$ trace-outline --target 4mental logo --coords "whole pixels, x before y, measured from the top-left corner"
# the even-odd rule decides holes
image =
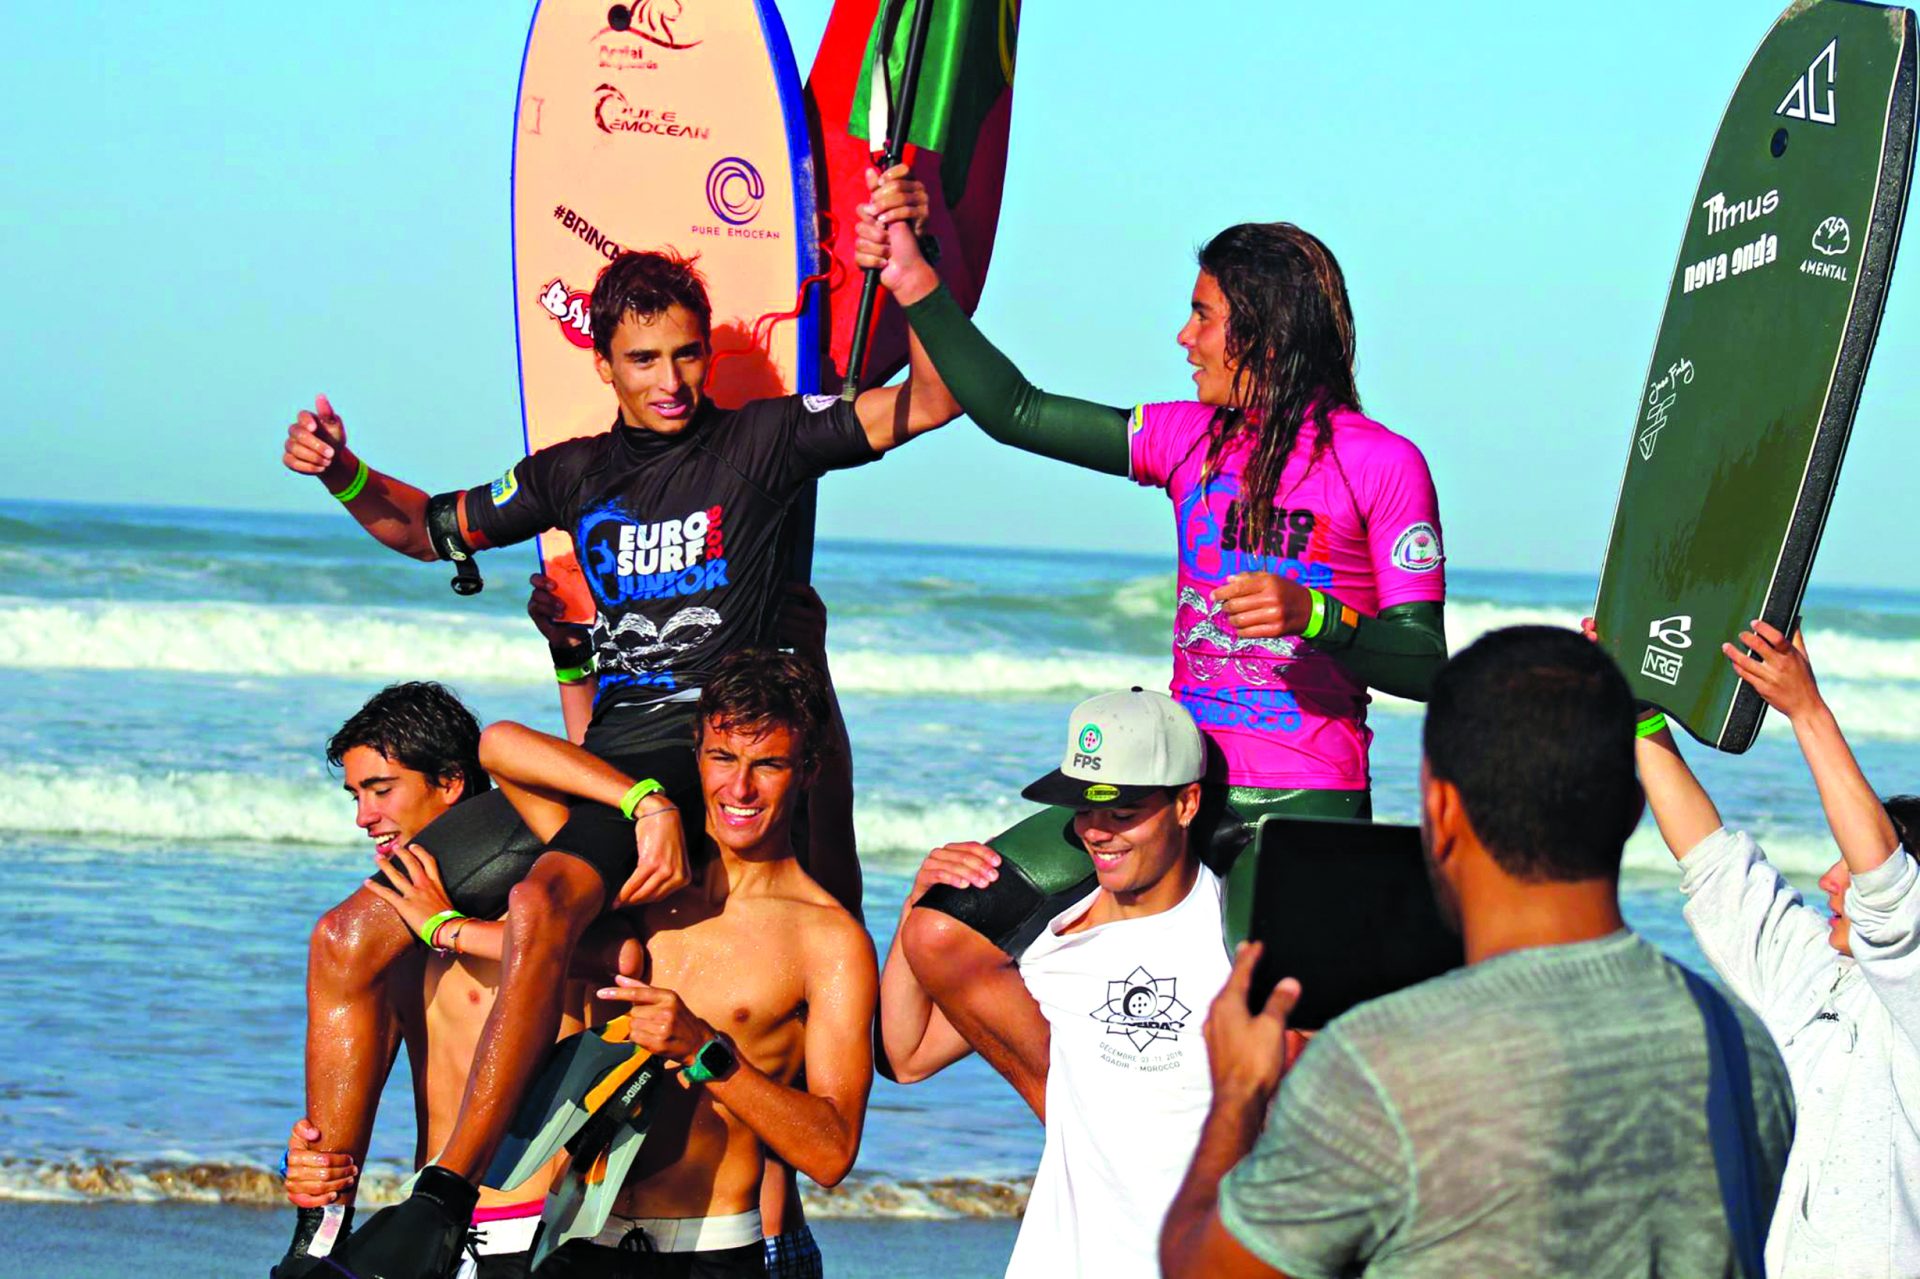
[[[1157,1040],[1176,1041],[1192,1011],[1175,997],[1177,978],[1155,978],[1142,967],[1137,966],[1125,979],[1108,981],[1108,999],[1089,1015],[1107,1025],[1107,1034],[1127,1036],[1136,1052],[1143,1052]]]
[[[1845,254],[1850,247],[1850,226],[1843,217],[1831,216],[1824,219],[1815,230],[1812,240],[1812,247],[1824,256],[1832,257]]]

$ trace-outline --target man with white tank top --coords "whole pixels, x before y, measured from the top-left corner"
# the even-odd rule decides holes
[[[1023,790],[1024,798],[1074,809],[1071,833],[1092,861],[1098,887],[1055,918],[1010,968],[996,1017],[972,1043],[959,1034],[916,979],[895,937],[881,980],[881,1021],[886,1063],[897,1082],[914,1083],[977,1050],[1009,1080],[1045,1123],[1045,1145],[1008,1274],[1048,1279],[1157,1275],[1157,1232],[1196,1143],[1211,1100],[1208,1060],[1200,1032],[1205,1010],[1229,976],[1230,963],[1222,937],[1222,881],[1201,863],[1187,835],[1200,806],[1205,745],[1189,713],[1170,697],[1137,689],[1083,701],[1072,713],[1061,766]],[[934,883],[976,888],[994,880],[998,858],[984,843],[960,843],[936,849],[922,865],[901,915]]]

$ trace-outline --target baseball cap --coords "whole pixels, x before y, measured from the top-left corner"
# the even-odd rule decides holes
[[[1059,767],[1023,789],[1022,797],[1042,803],[1077,808],[1134,803],[1156,791],[1199,781],[1204,773],[1205,751],[1202,737],[1189,712],[1168,695],[1135,689],[1105,694],[1081,702],[1072,712],[1068,724],[1068,744]]]

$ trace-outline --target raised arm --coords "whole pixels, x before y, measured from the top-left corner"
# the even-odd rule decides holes
[[[1877,869],[1899,848],[1899,840],[1881,802],[1861,770],[1833,714],[1820,692],[1799,631],[1790,641],[1770,624],[1757,620],[1739,637],[1751,655],[1728,643],[1722,646],[1740,678],[1770,705],[1788,718],[1812,774],[1832,833],[1852,876],[1859,876]]]
[[[1681,859],[1724,824],[1715,804],[1680,753],[1674,737],[1662,719],[1643,718],[1636,750],[1638,770],[1648,803],[1665,843],[1674,857]]]
[[[962,843],[933,850],[920,869],[902,907],[880,981],[880,1035],[883,1054],[882,1071],[899,1084],[910,1084],[922,1081],[972,1052],[971,1046],[934,1003],[913,972],[904,953],[901,930],[908,915],[926,891],[936,883],[961,888],[984,888],[996,878],[999,855],[985,844]],[[1044,1088],[1045,1056],[1043,1040],[1038,1075]]]
[[[872,449],[881,454],[952,420],[961,410],[916,336],[909,334],[909,375],[904,382],[863,391],[853,404]],[[926,188],[910,177],[908,167],[901,164],[882,174],[869,168],[866,176],[871,194],[869,204],[861,206],[856,235],[856,262],[862,269],[885,268],[897,254],[909,251],[918,258],[917,236],[927,214]]]
[[[913,236],[895,225],[904,214],[883,212],[877,215],[887,227],[890,253],[881,280],[906,313],[911,329],[911,352],[916,367],[925,362],[942,380],[952,398],[991,438],[1024,450],[1117,476],[1129,475],[1128,411],[1043,392],[1026,380],[1009,360],[991,345],[944,287]],[[864,217],[859,232],[863,245],[877,245],[881,223]]]
[[[293,472],[317,477],[326,489],[371,536],[390,549],[424,562],[440,559],[428,530],[429,495],[408,483],[370,468],[347,444],[345,425],[325,395],[318,395],[313,411],[301,411],[289,427],[283,451],[283,465]],[[455,506],[460,532],[468,547],[477,551],[492,544],[468,524],[464,500],[459,499]]]
[[[1649,808],[1672,855],[1680,860],[1723,825],[1722,819],[1713,801],[1681,755],[1671,732],[1664,727],[1664,717],[1650,711],[1641,717],[1636,750],[1636,762]],[[1587,640],[1599,642],[1593,617],[1583,617],[1580,628]]]

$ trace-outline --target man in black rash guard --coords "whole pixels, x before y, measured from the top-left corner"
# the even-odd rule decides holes
[[[1272,812],[1364,818],[1371,816],[1365,716],[1369,688],[1420,700],[1445,658],[1443,560],[1437,502],[1424,459],[1413,444],[1361,414],[1353,376],[1353,322],[1340,267],[1321,241],[1288,223],[1229,227],[1203,248],[1188,321],[1177,338],[1194,370],[1195,400],[1124,409],[1048,394],[1035,387],[971,324],[913,244],[893,254],[882,278],[969,417],[992,437],[1016,447],[1166,490],[1173,503],[1180,552],[1172,690],[1208,737],[1212,762],[1196,832],[1205,862],[1227,877],[1228,934],[1245,936],[1254,859],[1238,859],[1261,815]],[[1001,862],[982,888],[934,887],[902,923],[902,946],[917,976],[952,1022],[997,1066],[990,1018],[969,1013],[1017,995],[1018,977],[1009,964],[1046,920],[1091,888],[1087,857],[1071,833],[1072,809],[1046,809],[990,842]],[[877,244],[897,215],[863,217],[857,237]],[[1101,730],[1083,729],[1086,756],[1098,758]],[[1106,787],[1093,785],[1084,804],[1098,807]]]
[[[282,461],[292,470],[317,477],[373,537],[396,551],[424,560],[456,558],[562,527],[571,534],[598,612],[591,630],[601,689],[584,745],[633,777],[662,782],[666,793],[630,796],[639,813],[698,793],[691,752],[693,706],[702,682],[726,654],[765,640],[773,625],[782,583],[779,530],[788,507],[806,483],[830,470],[860,465],[957,415],[957,408],[916,343],[905,383],[864,392],[851,405],[832,397],[785,397],[724,411],[705,398],[711,308],[691,265],[657,253],[627,253],[608,265],[591,297],[595,366],[614,394],[619,412],[610,433],[555,445],[520,461],[494,483],[436,497],[370,468],[347,447],[344,425],[323,396],[290,427]],[[650,900],[686,874],[683,839],[675,821],[631,821],[613,808],[581,802],[543,855],[509,891],[502,989],[477,1050],[469,1088],[449,1144],[419,1176],[411,1199],[375,1215],[354,1235],[347,1260],[360,1279],[448,1275],[471,1212],[475,1188],[557,1026],[561,977],[582,931],[606,906]],[[307,1112],[335,1147],[363,1159],[377,1097],[379,1042],[360,1031],[358,985],[318,992],[310,979]],[[362,888],[316,928],[311,969],[353,973],[362,986],[414,941],[384,902]],[[874,209],[909,213],[890,234],[896,250],[926,213],[926,193],[899,168],[874,177]],[[435,848],[456,907],[463,907],[445,851],[459,832],[441,831]],[[890,248],[884,244],[864,249],[858,265],[881,266]],[[636,834],[643,845],[672,844],[636,869]]]

